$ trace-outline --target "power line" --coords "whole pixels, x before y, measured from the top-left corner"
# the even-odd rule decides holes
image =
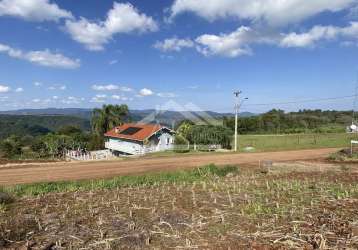
[[[294,104],[305,103],[316,102],[333,100],[346,99],[352,98],[357,96],[355,95],[350,95],[348,96],[334,97],[326,98],[314,99],[310,99],[298,101],[281,102],[273,103],[262,103],[251,104],[249,103],[244,105],[247,106],[262,106],[277,105]]]

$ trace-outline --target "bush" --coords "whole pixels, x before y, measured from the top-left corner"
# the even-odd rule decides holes
[[[0,204],[5,204],[5,205],[10,203],[14,201],[13,200],[12,195],[11,197],[8,193],[2,192],[0,190]]]
[[[190,151],[190,149],[176,148],[174,150],[175,153],[189,153]]]
[[[183,135],[176,134],[175,137],[175,145],[187,145],[189,143],[187,139],[182,136]]]
[[[17,139],[14,139],[10,138],[0,143],[0,150],[3,156],[7,158],[12,158],[21,155],[22,151],[21,145]]]

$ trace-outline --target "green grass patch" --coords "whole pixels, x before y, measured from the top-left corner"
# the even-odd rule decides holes
[[[77,181],[55,182],[17,185],[6,187],[0,187],[0,190],[18,196],[32,196],[50,193],[69,192],[79,191],[102,190],[126,187],[146,186],[157,185],[164,183],[176,183],[181,182],[190,183],[214,177],[216,176],[221,177],[225,176],[229,173],[236,173],[239,171],[237,167],[231,166],[218,167],[212,164],[206,166],[200,167],[193,170],[185,170],[170,172],[153,173],[135,176],[121,176],[110,179],[95,180]]]
[[[292,134],[282,135],[239,135],[239,142],[240,150],[244,150],[245,147],[254,147],[256,151],[265,151],[288,150],[302,149],[319,148],[326,148],[345,147],[349,146],[351,140],[357,139],[357,135],[344,133],[330,134]]]

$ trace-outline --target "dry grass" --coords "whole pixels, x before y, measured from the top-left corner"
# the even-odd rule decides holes
[[[31,249],[220,249],[358,249],[358,176],[354,168],[346,170],[338,168],[319,171],[279,171],[284,166],[274,166],[268,174],[263,174],[258,170],[242,170],[239,175],[230,173],[225,177],[214,176],[193,182],[165,182],[106,190],[99,190],[53,193],[20,199],[14,203],[0,209],[0,248],[26,246]],[[287,167],[296,170],[292,165]]]

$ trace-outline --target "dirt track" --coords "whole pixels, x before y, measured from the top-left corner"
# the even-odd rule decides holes
[[[178,169],[191,168],[207,164],[214,163],[218,165],[235,164],[241,165],[258,163],[261,160],[284,161],[307,160],[319,159],[325,157],[329,154],[337,151],[339,149],[320,149],[278,152],[254,153],[231,154],[233,153],[217,154],[192,155],[172,157],[162,157],[138,159],[134,159],[111,161],[96,162],[68,163],[53,163],[38,165],[28,165],[0,169],[0,185],[8,185],[25,183],[44,182],[68,180],[90,179],[101,178],[107,178],[115,176],[141,173],[151,171],[156,171]]]

